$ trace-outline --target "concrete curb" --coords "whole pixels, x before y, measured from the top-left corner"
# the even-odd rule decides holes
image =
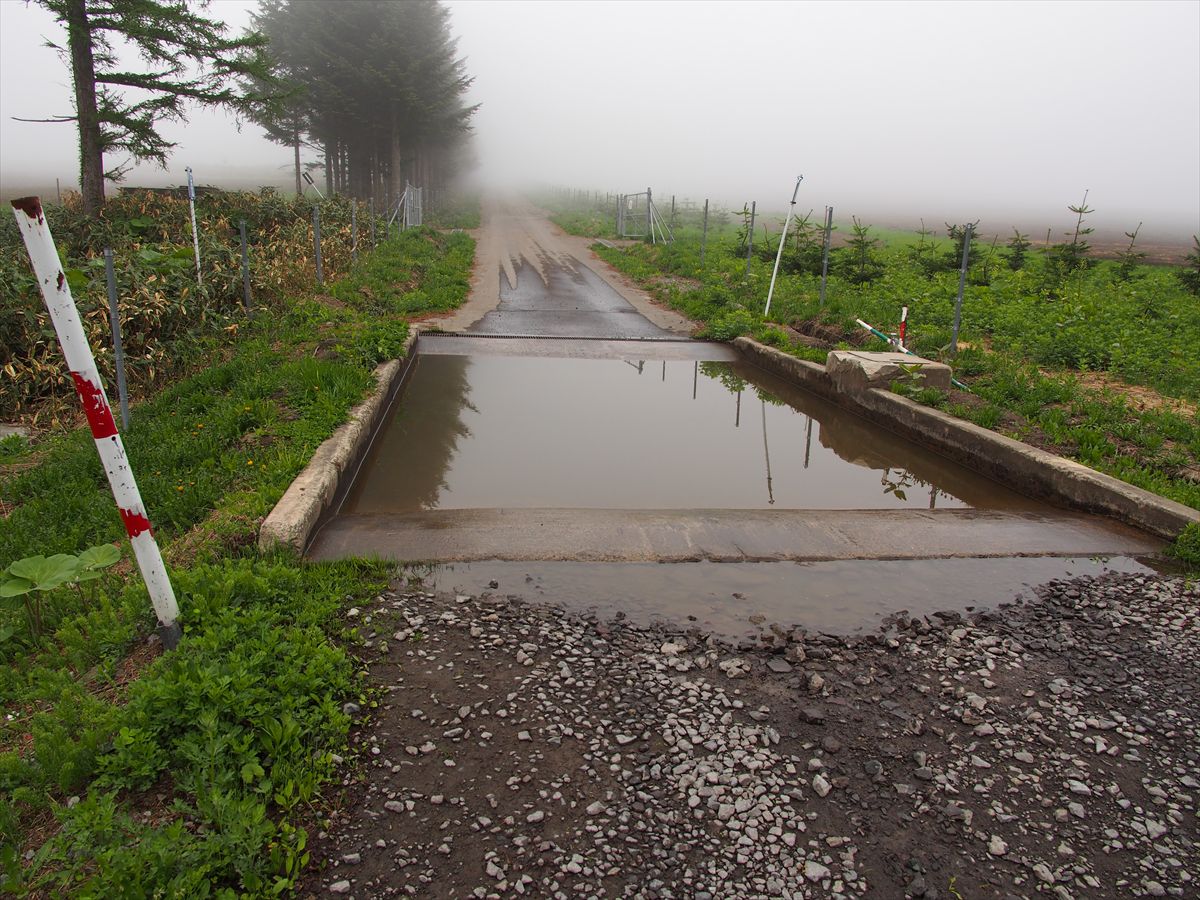
[[[258,535],[258,549],[264,551],[286,546],[302,554],[323,514],[337,495],[344,474],[359,462],[388,406],[395,386],[405,370],[404,360],[409,359],[420,332],[413,328],[405,342],[403,359],[381,363],[375,370],[376,386],[364,401],[351,410],[348,420],[317,448],[310,460],[263,522]]]
[[[1129,484],[1081,464],[1028,445],[885,390],[871,389],[849,395],[835,390],[824,368],[741,336],[732,343],[751,362],[904,437],[915,440],[972,469],[1018,491],[1064,507],[1113,517],[1161,537],[1173,539],[1189,524],[1200,522],[1200,511]]]

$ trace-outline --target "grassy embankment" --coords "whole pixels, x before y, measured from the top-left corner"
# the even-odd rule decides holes
[[[165,346],[165,356],[179,359],[169,379],[145,377],[125,444],[172,574],[185,634],[177,650],[161,656],[146,640],[154,621],[88,432],[76,427],[29,444],[15,437],[0,443],[0,567],[31,554],[77,553],[89,546],[117,542],[124,558],[105,578],[42,593],[40,632],[17,596],[0,605],[0,687],[6,715],[0,727],[0,849],[4,891],[61,896],[273,896],[286,891],[307,859],[305,825],[319,818],[322,785],[336,775],[335,754],[345,747],[350,720],[342,703],[363,702],[359,666],[346,647],[359,637],[343,625],[343,608],[382,589],[390,572],[383,566],[365,563],[309,564],[282,554],[261,557],[253,547],[257,526],[310,456],[369,389],[375,364],[399,354],[412,313],[454,308],[466,297],[474,245],[470,236],[421,228],[385,242],[350,267],[347,247],[331,248],[332,272],[345,274],[320,294],[303,288],[289,265],[277,268],[282,289],[256,285],[257,314],[230,330],[238,297],[209,299],[211,310],[233,303],[216,325],[193,321]],[[91,248],[65,248],[68,265],[87,269]],[[177,286],[161,293],[181,307]],[[27,402],[56,403],[52,391]],[[36,346],[21,359],[43,359]]]
[[[890,234],[886,243],[868,233],[866,247],[840,246],[832,252],[825,306],[819,306],[820,235],[813,226],[789,239],[769,316],[762,315],[778,243],[778,222],[770,243],[763,237],[760,218],[748,271],[741,218],[710,228],[704,262],[700,263],[700,227],[694,218],[679,222],[675,244],[640,244],[596,251],[664,302],[702,323],[705,336],[724,341],[744,333],[801,357],[823,362],[828,351],[804,340],[815,337],[834,347],[887,348],[854,324],[859,317],[884,331],[894,331],[903,305],[909,306],[908,345],[921,355],[953,361],[956,376],[970,386],[970,393],[899,386],[901,392],[978,424],[1073,459],[1171,499],[1200,509],[1200,352],[1200,302],[1177,275],[1178,269],[1103,261],[1064,271],[1048,254],[1030,247],[1020,269],[1010,267],[1006,246],[980,241],[975,248],[963,305],[960,353],[951,360],[949,348],[959,274],[957,249],[947,237]],[[571,233],[613,238],[611,216],[604,209],[548,198],[556,223]],[[852,227],[843,226],[837,244],[844,244]]]

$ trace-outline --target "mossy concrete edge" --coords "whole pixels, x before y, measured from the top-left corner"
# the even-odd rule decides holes
[[[387,408],[396,382],[404,373],[403,361],[410,357],[419,335],[418,329],[412,329],[405,343],[403,358],[382,363],[374,370],[376,384],[365,400],[352,409],[346,422],[318,447],[309,461],[265,519],[259,531],[258,548],[263,552],[284,546],[302,554],[323,514],[336,498],[346,472],[358,463]]]

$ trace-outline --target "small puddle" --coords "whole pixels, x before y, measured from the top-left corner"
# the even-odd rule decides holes
[[[1044,509],[1041,505],[745,363],[684,360],[548,358],[490,355],[418,355],[413,373],[391,417],[377,437],[340,512],[353,516],[441,509],[512,508],[703,509],[931,509],[969,507],[1014,510]]]
[[[772,624],[835,634],[876,630],[883,618],[903,611],[915,617],[943,610],[993,609],[1016,598],[1033,599],[1033,588],[1050,580],[1115,572],[1151,574],[1155,571],[1131,557],[1088,558],[1024,557],[915,560],[862,560],[808,563],[607,563],[486,561],[409,569],[410,577],[419,578],[427,588],[475,595],[518,596],[529,602],[554,602],[574,613],[593,613],[606,620],[621,614],[636,624],[647,625],[659,621],[695,626],[728,639],[738,640],[768,631]]]

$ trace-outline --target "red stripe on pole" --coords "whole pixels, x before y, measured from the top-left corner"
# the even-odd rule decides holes
[[[136,537],[143,533],[151,532],[151,525],[146,515],[132,510],[118,508],[119,513],[128,534],[131,539]]]
[[[32,219],[36,219],[39,224],[45,224],[43,209],[39,197],[35,196],[12,199],[11,204],[14,208],[23,212]]]
[[[116,436],[117,430],[113,415],[101,388],[90,380],[77,372],[71,372],[80,399],[94,438],[98,440]]]

